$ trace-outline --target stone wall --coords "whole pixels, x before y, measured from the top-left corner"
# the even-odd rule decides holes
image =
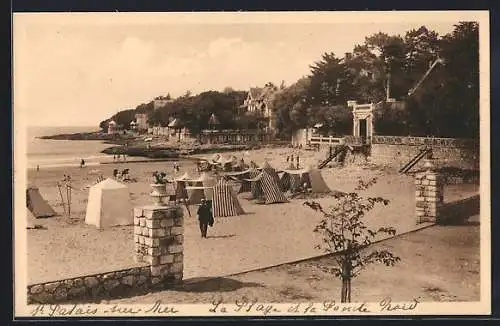
[[[135,252],[131,253],[136,261],[144,264],[144,266],[127,269],[77,277],[49,282],[28,285],[28,303],[47,303],[66,302],[70,300],[79,301],[97,301],[102,299],[141,294],[151,290],[162,289],[181,281],[183,277],[183,210],[178,206],[147,206],[134,209],[134,232]]]
[[[70,300],[86,301],[90,301],[144,293],[152,288],[150,273],[150,267],[148,266],[90,275],[45,283],[28,285],[28,304],[39,303],[45,303],[66,302]]]
[[[417,224],[425,222],[444,224],[460,222],[474,215],[479,214],[480,210],[480,195],[475,195],[468,198],[448,203],[444,203],[444,198],[443,194],[444,186],[444,179],[442,175],[431,168],[415,175],[415,184],[416,220]]]
[[[437,138],[415,137],[373,136],[371,140],[371,146],[370,161],[375,164],[394,167],[399,169],[407,163],[426,146],[431,146],[433,149],[433,156],[436,160],[436,166],[439,168],[444,166],[470,170],[479,170],[479,142],[471,139]],[[417,170],[421,168],[423,164],[421,160],[412,170]]]

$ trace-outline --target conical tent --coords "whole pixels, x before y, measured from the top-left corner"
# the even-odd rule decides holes
[[[213,195],[213,188],[216,182],[215,177],[209,173],[203,172],[200,177],[196,179],[186,180],[186,182],[190,184],[186,188],[188,195],[188,200],[189,204],[199,204],[202,198],[209,200],[211,200]]]
[[[250,168],[249,171],[249,175],[250,179],[244,180],[249,183],[250,183],[250,190],[253,199],[259,199],[264,197],[264,193],[261,186],[261,172],[254,168]],[[242,190],[243,189],[246,190],[248,186],[244,186],[246,187],[244,189],[242,184],[242,189],[241,189],[240,188],[240,192],[244,192]]]
[[[283,203],[288,202],[288,200],[280,189],[279,184],[279,178],[277,183],[276,180],[277,175],[274,176],[268,172],[268,169],[263,169],[262,174],[261,181],[261,185],[265,198],[265,204],[279,203]]]
[[[35,217],[29,209],[26,209],[27,213],[27,227],[30,228],[34,228],[34,223],[36,219]]]
[[[286,169],[280,178],[280,188],[283,192],[292,191],[293,193],[292,189],[295,189],[300,183],[300,175],[286,173]],[[297,170],[293,164],[291,163],[289,166],[289,170]]]
[[[48,203],[41,195],[38,188],[34,187],[29,187],[26,192],[27,207],[36,218],[56,216],[56,213],[52,207]]]
[[[225,180],[221,179],[213,188],[213,198],[212,202],[213,208],[213,213],[214,217],[224,217],[241,215],[245,213],[233,189]]]
[[[181,181],[190,179],[190,178],[187,172],[184,173],[184,174],[176,178],[175,177],[175,181]]]
[[[302,188],[311,189],[311,192],[316,193],[327,193],[331,191],[324,180],[319,170],[311,167],[307,167],[309,168],[298,170],[285,170],[282,179],[285,178],[285,175],[289,175],[289,184],[287,190],[293,193],[298,191]]]
[[[326,193],[331,192],[331,190],[328,186],[323,178],[321,173],[318,169],[310,167],[308,175],[312,193]]]
[[[127,186],[110,178],[109,178],[90,188],[89,192],[87,208],[85,220],[86,224],[94,225],[98,228],[106,228],[119,225],[128,225],[133,224],[133,209],[129,190]]]
[[[186,171],[182,176],[180,176],[174,180],[174,185],[176,198],[177,200],[182,199],[187,199],[188,197],[188,193],[186,189],[186,180],[187,180],[191,179]]]

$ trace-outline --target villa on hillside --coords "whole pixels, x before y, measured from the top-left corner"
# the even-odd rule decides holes
[[[275,118],[273,113],[270,107],[270,104],[274,97],[279,91],[277,87],[269,83],[262,88],[258,87],[252,88],[249,89],[247,97],[244,102],[240,107],[243,111],[242,114],[246,112],[253,112],[260,116],[266,118],[267,122],[266,128],[270,131],[275,130]]]

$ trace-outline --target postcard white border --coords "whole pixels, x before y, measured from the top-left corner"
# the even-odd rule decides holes
[[[25,214],[26,165],[26,127],[27,123],[26,110],[16,105],[20,95],[15,72],[24,68],[15,64],[26,53],[16,50],[18,45],[24,38],[23,28],[24,24],[38,24],[51,23],[56,19],[65,22],[77,23],[91,20],[93,24],[223,24],[237,23],[241,24],[284,23],[332,23],[336,24],[353,23],[384,23],[413,22],[417,23],[475,21],[479,22],[480,42],[480,170],[481,219],[480,228],[481,255],[480,262],[480,302],[427,302],[419,303],[416,309],[397,313],[391,312],[375,311],[367,315],[489,315],[491,311],[491,286],[490,173],[490,63],[489,32],[489,11],[397,11],[375,12],[360,11],[360,12],[241,12],[181,13],[13,13],[13,105],[14,133],[13,137],[14,159],[14,213]],[[13,218],[15,275],[14,284],[15,294],[14,317],[30,317],[35,305],[27,305],[27,287],[26,220]],[[245,312],[222,314],[216,314],[209,312],[210,305],[172,304],[179,312],[174,316],[263,316],[262,312]],[[286,313],[287,309],[294,305],[289,303],[273,304],[285,313],[267,315],[276,316],[351,315],[363,316],[365,314],[344,312],[325,312],[318,309],[317,313],[304,314]],[[109,311],[110,306],[95,304],[81,306],[99,309],[102,314],[92,316],[145,316],[149,314],[136,315],[104,312]],[[128,305],[123,306],[146,310],[152,305]],[[372,307],[376,307],[379,303],[368,303]],[[158,316],[162,315],[152,313],[148,316]],[[317,303],[319,308],[323,303]]]

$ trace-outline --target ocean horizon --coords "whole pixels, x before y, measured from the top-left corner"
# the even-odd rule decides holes
[[[75,140],[63,140],[41,139],[37,137],[69,133],[89,132],[98,131],[99,127],[85,126],[27,126],[27,168],[35,168],[38,166],[41,168],[53,167],[76,166],[80,164],[81,159],[85,160],[87,165],[96,165],[102,162],[113,160],[109,155],[100,152],[111,145],[98,140],[87,140],[83,141]]]

